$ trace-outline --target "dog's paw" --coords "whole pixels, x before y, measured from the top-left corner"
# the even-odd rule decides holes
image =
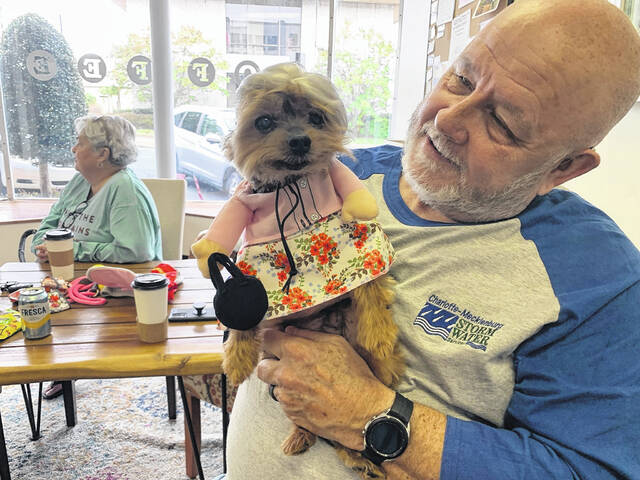
[[[250,376],[255,366],[247,362],[235,362],[228,358],[223,359],[223,369],[230,383],[234,385],[239,385]]]
[[[297,455],[303,453],[311,447],[316,442],[316,435],[300,427],[295,427],[289,436],[282,442],[282,451],[287,455]]]
[[[259,360],[260,344],[255,328],[247,331],[230,330],[229,338],[224,344],[223,370],[232,384],[238,385],[251,375]]]
[[[361,346],[374,357],[380,359],[386,359],[390,358],[394,351],[396,340],[395,336],[390,338],[382,335],[374,330],[368,330],[364,329],[359,332],[358,340]]]
[[[377,358],[364,351],[365,359],[376,377],[384,384],[391,387],[397,384],[405,369],[405,364],[398,345],[396,348],[392,356],[384,359]]]
[[[361,478],[368,480],[373,479],[385,479],[386,475],[382,469],[363,457],[357,452],[352,451],[336,445],[337,454],[346,466],[357,472]]]

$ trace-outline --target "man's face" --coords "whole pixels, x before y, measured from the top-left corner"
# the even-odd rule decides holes
[[[520,213],[538,193],[546,193],[550,188],[548,175],[560,162],[567,153],[565,136],[570,134],[563,108],[568,105],[565,79],[569,73],[555,62],[553,52],[532,52],[515,31],[495,30],[488,34],[478,36],[445,73],[429,97],[423,101],[412,117],[403,162],[405,178],[423,202],[454,220],[466,222],[486,221],[509,217]]]

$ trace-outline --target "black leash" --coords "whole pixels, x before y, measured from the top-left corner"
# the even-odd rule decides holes
[[[291,253],[284,234],[284,226],[287,219],[295,210],[300,202],[300,197],[296,191],[289,185],[289,190],[295,197],[295,203],[286,215],[282,221],[281,221],[279,213],[279,194],[282,187],[279,184],[276,191],[275,206],[275,212],[281,239],[289,264],[290,268],[289,276],[282,289],[286,294],[289,294],[289,290],[290,284],[294,276],[298,274],[294,259]]]

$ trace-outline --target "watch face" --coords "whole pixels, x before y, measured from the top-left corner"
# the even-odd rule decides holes
[[[408,435],[405,425],[398,419],[394,417],[375,418],[366,430],[366,444],[375,451],[378,455],[389,458],[395,458],[401,454],[406,448],[408,443]]]

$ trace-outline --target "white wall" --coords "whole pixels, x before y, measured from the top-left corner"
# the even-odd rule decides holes
[[[601,157],[601,163],[599,167],[592,171],[567,183],[566,187],[578,193],[584,198],[611,216],[638,248],[640,248],[640,102],[637,102],[632,109],[610,133],[596,149]]]

